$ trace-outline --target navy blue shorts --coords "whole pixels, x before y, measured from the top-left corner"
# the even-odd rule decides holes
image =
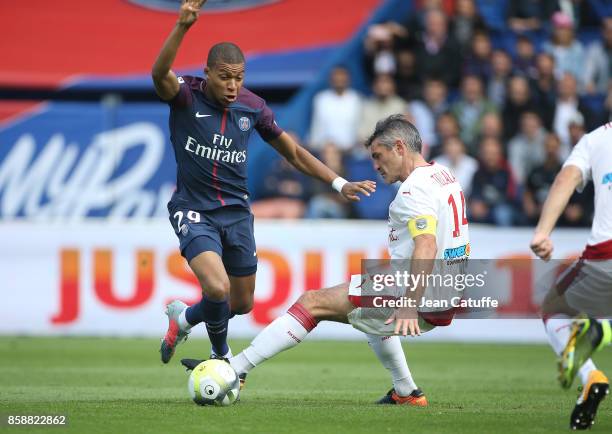
[[[229,275],[241,277],[250,275],[255,273],[257,269],[256,245],[254,235],[254,217],[250,210],[241,206],[228,206],[209,211],[196,211],[183,208],[173,208],[170,212],[170,221],[180,243],[180,250],[183,257],[189,262],[202,252],[211,251],[215,252],[221,257],[226,270]]]

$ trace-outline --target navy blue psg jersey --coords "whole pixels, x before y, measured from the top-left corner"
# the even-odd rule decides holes
[[[229,205],[237,205],[248,207],[247,170],[248,142],[253,130],[257,131],[264,140],[269,141],[279,136],[283,132],[275,123],[273,113],[264,100],[245,88],[241,88],[236,101],[224,108],[207,99],[204,94],[206,80],[198,77],[184,76],[178,78],[180,85],[180,91],[174,99],[168,102],[170,109],[169,128],[177,165],[177,178],[176,189],[168,205],[170,209],[177,207],[206,211]]]

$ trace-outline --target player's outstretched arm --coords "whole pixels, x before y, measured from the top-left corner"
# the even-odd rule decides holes
[[[308,175],[316,178],[326,183],[331,184],[347,199],[353,201],[361,200],[358,195],[361,194],[368,196],[376,190],[376,182],[368,180],[356,182],[349,182],[343,179],[309,152],[293,140],[289,134],[283,132],[279,137],[272,139],[269,143],[298,170]]]
[[[553,248],[552,242],[549,237],[551,233],[574,191],[582,182],[582,172],[577,166],[569,165],[562,169],[556,177],[545,202],[537,225],[530,246],[533,252],[542,259],[549,260],[552,254]]]
[[[197,20],[199,11],[207,0],[183,0],[179,13],[179,16],[175,26],[165,41],[159,54],[152,68],[152,76],[156,92],[161,99],[168,101],[175,97],[179,91],[179,83],[177,78],[171,68],[179,48],[184,36],[193,23]]]

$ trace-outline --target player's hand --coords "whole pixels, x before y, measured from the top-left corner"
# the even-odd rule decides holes
[[[553,244],[548,235],[540,233],[535,233],[530,244],[531,249],[537,256],[545,261],[550,260],[552,254],[553,248]]]
[[[376,182],[367,180],[365,181],[353,182],[349,182],[344,185],[342,189],[341,194],[347,199],[351,201],[360,201],[358,194],[362,194],[368,196],[376,190]]]
[[[201,8],[206,2],[208,0],[183,0],[183,1],[179,10],[179,17],[177,23],[184,26],[189,27],[198,19],[199,12]]]
[[[416,309],[417,308],[406,307],[402,308],[399,308],[395,310],[391,317],[386,320],[385,324],[390,324],[395,322],[394,334],[397,335],[407,336],[409,334],[414,337],[421,334],[418,318],[418,313]]]

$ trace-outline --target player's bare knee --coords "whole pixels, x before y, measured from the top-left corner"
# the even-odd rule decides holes
[[[318,299],[320,298],[318,291],[310,290],[305,292],[298,298],[297,303],[301,304],[308,312],[312,314],[317,307],[319,303]]]
[[[254,303],[254,302],[253,298],[249,298],[251,299],[241,300],[237,303],[233,303],[231,307],[232,312],[236,314],[241,315],[247,314],[252,311]]]
[[[220,301],[229,299],[230,291],[230,284],[229,280],[224,280],[222,279],[217,281],[209,282],[202,286],[203,292],[207,298],[216,301]]]

